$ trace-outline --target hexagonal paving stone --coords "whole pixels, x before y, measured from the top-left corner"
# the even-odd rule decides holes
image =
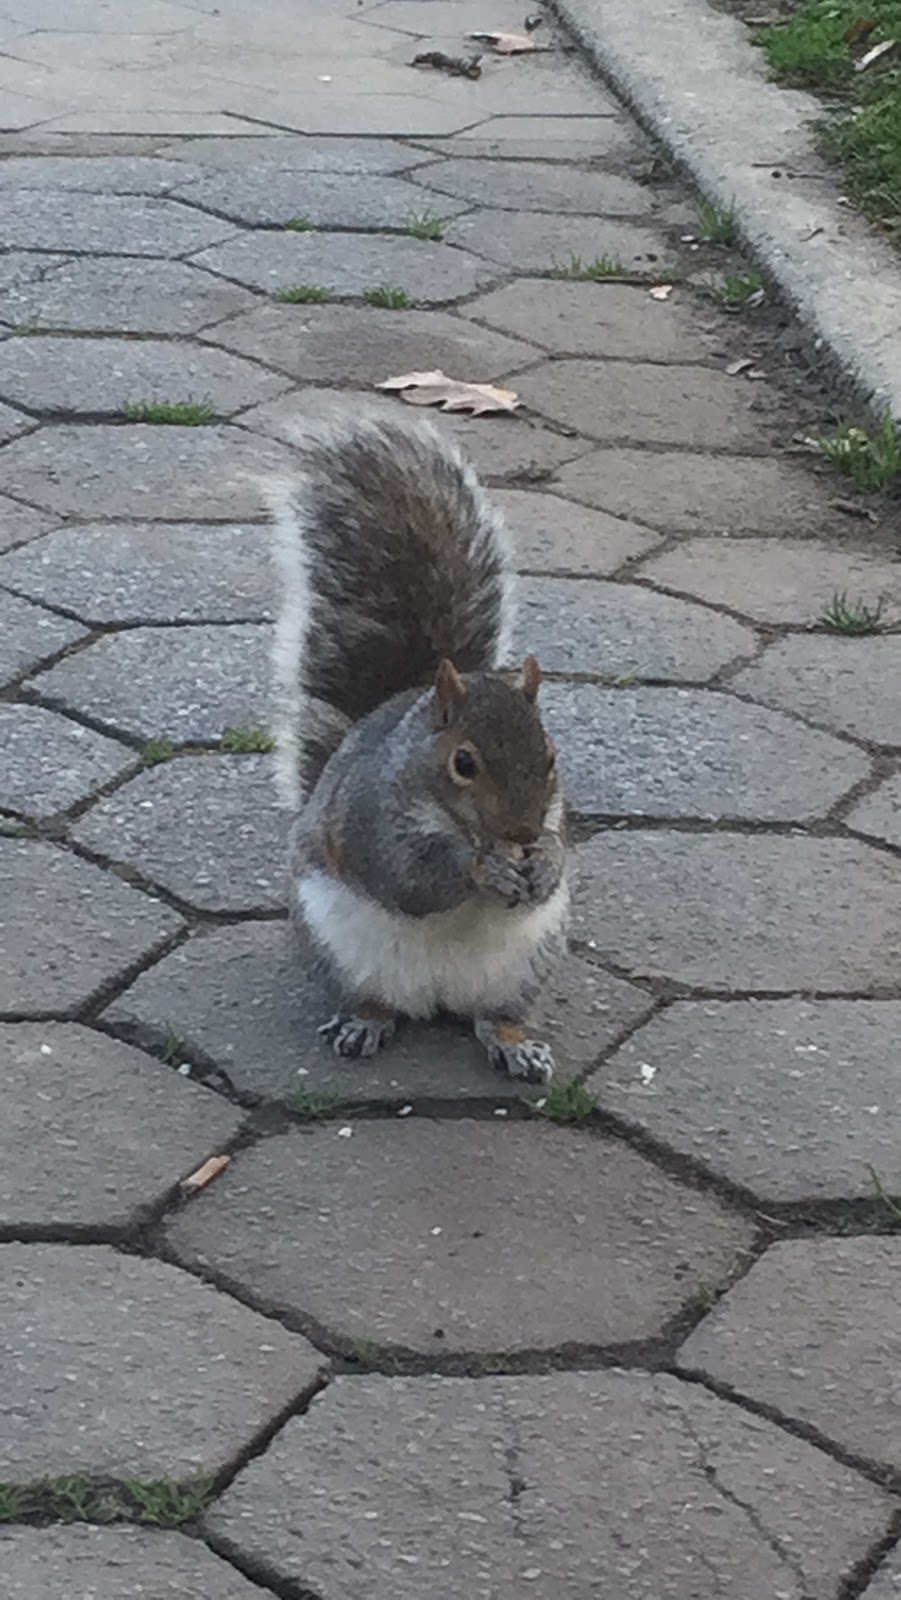
[[[162,257],[183,255],[227,239],[236,232],[235,225],[171,201],[104,194],[62,193],[41,188],[18,191],[4,198],[4,243],[24,249],[48,250]]]
[[[106,635],[89,649],[68,658],[33,680],[34,688],[51,702],[89,714],[106,726],[126,731],[144,740],[166,738],[174,742],[218,741],[228,728],[264,726],[269,710],[270,629],[266,626],[239,625],[227,627],[193,626],[174,629],[142,628]]]
[[[357,1122],[349,1140],[335,1126],[274,1137],[237,1157],[208,1200],[204,1195],[167,1226],[169,1245],[184,1263],[207,1262],[267,1304],[300,1312],[342,1336],[420,1351],[547,1349],[563,1343],[617,1345],[654,1337],[701,1284],[728,1278],[751,1241],[751,1228],[708,1195],[681,1188],[630,1149],[548,1124],[413,1119]],[[268,1209],[279,1196],[279,1229],[274,1235]]]
[[[578,885],[575,924],[580,936],[592,940],[599,954],[623,971],[647,977],[663,977],[708,991],[835,992],[876,994],[896,987],[901,959],[901,863],[851,840],[794,836],[688,834],[669,830],[647,834],[609,831],[596,836],[576,850]]]
[[[736,675],[734,687],[755,699],[793,711],[806,718],[863,739],[901,747],[901,697],[897,692],[901,662],[901,635],[854,638],[831,635],[812,637],[796,636],[783,639],[771,646],[760,660]]]
[[[495,274],[484,263],[444,244],[405,238],[356,237],[350,250],[345,236],[290,232],[251,232],[196,256],[193,262],[227,278],[271,293],[300,283],[327,287],[335,298],[359,298],[366,290],[385,285],[405,290],[412,300],[426,304],[443,302],[466,296],[489,283]]]
[[[125,1229],[141,1221],[149,1209],[164,1200],[179,1180],[236,1135],[242,1115],[217,1096],[188,1082],[170,1067],[98,1032],[74,1025],[19,1023],[0,1027],[0,1058],[3,1062],[4,1114],[0,1128],[0,1225],[8,1229],[29,1228]]]
[[[564,672],[576,670],[620,677],[628,674],[643,678],[706,681],[730,660],[747,654],[755,648],[755,634],[729,618],[643,588],[584,579],[524,578],[515,586],[519,612],[514,632],[513,659],[533,651],[547,671]]]
[[[209,399],[220,417],[279,395],[289,387],[287,379],[225,352],[172,341],[20,337],[0,343],[0,392],[33,412],[53,414],[121,415],[129,404],[144,401],[176,403]]]
[[[421,370],[424,362],[455,376],[477,373],[480,379],[496,378],[538,359],[539,352],[530,344],[473,328],[470,324],[451,314],[410,310],[401,313],[370,307],[261,304],[244,316],[234,318],[205,335],[213,342],[270,364],[304,382],[319,383],[337,380],[367,388],[396,373]]]
[[[193,516],[239,520],[262,515],[264,507],[254,477],[284,463],[284,453],[229,428],[101,424],[90,426],[45,427],[5,448],[0,456],[0,487],[56,513],[84,518],[155,518],[190,520]]]
[[[15,155],[0,163],[0,189],[27,189],[65,193],[71,191],[98,194],[164,195],[187,181],[185,165],[181,162],[136,155],[57,155]]]
[[[47,818],[74,805],[135,764],[135,754],[121,745],[38,705],[0,702],[0,748],[4,751],[0,770],[0,807],[30,817]]]
[[[0,590],[0,685],[11,682],[57,652],[87,636],[87,630],[72,619],[62,617],[13,594]]]
[[[299,1090],[338,1095],[347,1101],[372,1100],[393,1103],[433,1097],[446,1100],[480,1097],[502,1103],[543,1092],[494,1073],[466,1024],[404,1025],[389,1048],[373,1059],[349,1062],[338,1059],[316,1030],[335,1011],[335,996],[323,979],[307,943],[297,945],[286,923],[265,922],[212,930],[196,936],[144,974],[108,1009],[105,1019],[137,1040],[158,1045],[171,1030],[205,1060],[215,1063],[241,1093],[287,1099]],[[560,1077],[584,1071],[628,1029],[649,1012],[653,1003],[646,993],[573,956],[548,979],[534,1021],[534,1033],[552,1043]]]
[[[40,535],[52,526],[52,519],[46,514],[10,499],[6,496],[0,496],[0,554],[13,549]],[[4,570],[0,565],[0,581]]]
[[[695,361],[723,350],[724,335],[717,331],[709,312],[705,320],[690,306],[678,301],[650,302],[646,288],[605,282],[554,281],[521,278],[460,308],[462,315],[533,341],[552,353],[646,361]]]
[[[601,171],[586,171],[576,167],[561,168],[544,162],[451,159],[420,170],[413,182],[475,205],[500,208],[504,210],[586,214],[592,216],[643,215],[651,209],[651,191],[631,179]]]
[[[445,241],[512,271],[548,271],[567,268],[575,257],[588,265],[603,256],[622,264],[626,270],[657,274],[664,271],[664,263],[672,256],[663,237],[652,230],[609,219],[486,209],[455,220],[445,232]]]
[[[434,157],[427,152],[395,141],[377,138],[325,137],[268,134],[261,130],[258,136],[193,139],[189,145],[181,140],[160,150],[160,157],[216,170],[240,171],[248,166],[257,167],[264,161],[268,172],[294,172],[309,173],[332,172],[389,173],[410,169],[433,161]]]
[[[657,543],[654,535],[636,525],[587,508],[552,494],[513,490],[496,490],[491,495],[492,502],[506,517],[512,540],[514,561],[519,570],[564,573],[575,576],[605,576],[643,555]]]
[[[95,624],[179,621],[258,621],[270,618],[274,600],[268,529],[262,525],[145,523],[86,525],[61,529],[13,554],[0,565],[0,580],[31,598],[59,605]]]
[[[0,871],[5,888],[0,933],[0,1014],[11,1016],[65,1015],[89,1000],[97,990],[145,958],[151,958],[184,924],[173,911],[124,884],[121,880],[45,842],[0,838]]]
[[[574,161],[647,156],[647,147],[635,123],[615,114],[611,105],[610,112],[581,117],[529,116],[496,116],[463,130],[455,138],[420,142],[438,154],[449,152],[475,158],[498,156],[511,158]]]
[[[119,1254],[109,1247],[9,1244],[0,1248],[0,1470],[6,1481],[24,1483],[49,1475],[77,1473],[95,1476],[181,1479],[220,1472],[293,1402],[316,1385],[325,1362],[306,1341],[163,1262]]]
[[[568,803],[581,813],[663,817],[744,818],[765,821],[800,821],[824,815],[851,787],[869,775],[868,758],[842,742],[802,726],[781,714],[764,713],[727,695],[672,689],[604,689],[593,684],[547,684],[542,688],[541,703],[547,727],[556,744]]]
[[[777,1243],[721,1301],[680,1348],[677,1360],[684,1370],[701,1370],[717,1381],[814,1428],[846,1450],[897,1469],[901,1460],[897,1412],[897,1386],[901,1349],[901,1238],[865,1236],[854,1238],[808,1238]]]
[[[214,1545],[284,1589],[313,1590],[324,1600],[365,1594],[371,1600],[421,1600],[424,1573],[434,1600],[491,1594],[492,1600],[573,1600],[610,1591],[619,1600],[713,1600],[836,1594],[844,1574],[862,1560],[890,1522],[893,1503],[887,1494],[809,1444],[693,1385],[641,1373],[595,1372],[479,1379],[339,1377],[302,1417],[289,1422],[265,1454],[247,1466],[203,1520]]]
[[[452,216],[466,209],[466,201],[418,188],[401,178],[356,174],[274,170],[269,164],[204,174],[179,189],[177,198],[249,225],[282,225],[300,217],[317,227],[362,230],[404,229],[412,217],[426,213],[431,217]]]
[[[208,911],[237,913],[275,909],[287,903],[287,818],[276,806],[272,757],[263,755],[179,758],[146,771],[95,807],[74,827],[73,836],[78,843],[104,857],[128,864],[190,905]]]
[[[901,1003],[894,1001],[791,1001],[678,1003],[652,1018],[603,1065],[590,1082],[603,1107],[770,1203],[873,1196],[870,1166],[894,1180],[901,1143],[901,1069],[897,1043],[901,1029]]]
[[[847,538],[847,519],[828,504],[835,495],[809,467],[773,458],[745,458],[661,451],[606,449],[584,454],[558,474],[562,492],[618,516],[633,517],[669,533],[771,533],[783,537],[787,527],[796,535],[828,536],[831,532]]]
[[[247,290],[184,264],[169,261],[128,259],[106,256],[66,260],[36,283],[30,280],[7,300],[17,324],[49,328],[120,332],[190,333],[253,305],[253,297]]]
[[[901,848],[901,774],[896,774],[855,806],[845,818],[847,826],[865,835],[879,839],[897,848]]]
[[[41,1595],[42,1600],[72,1600],[75,1594],[90,1596],[92,1600],[149,1600],[149,1596],[216,1596],[216,1600],[260,1600],[260,1589],[197,1540],[180,1533],[120,1526],[110,1527],[84,1526],[35,1528],[25,1526],[0,1528],[0,1562],[12,1585],[11,1596]]]
[[[861,550],[832,548],[804,541],[748,538],[737,542],[718,539],[692,539],[657,557],[643,568],[642,576],[663,586],[743,613],[759,622],[816,624],[838,593],[876,608],[881,598],[889,603],[891,613],[901,606],[901,562]]]
[[[560,359],[532,369],[518,380],[518,392],[539,413],[598,439],[634,441],[699,448],[749,449],[772,443],[783,411],[776,393],[761,384],[741,385],[724,372],[700,367]]]

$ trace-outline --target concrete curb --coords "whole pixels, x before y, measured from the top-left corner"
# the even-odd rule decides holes
[[[820,343],[820,347],[872,404],[901,418],[901,261],[861,217],[838,203],[838,182],[813,176],[823,169],[809,125],[822,113],[818,102],[806,94],[782,89],[766,80],[762,59],[738,20],[712,11],[704,0],[550,0],[592,60],[649,129],[672,152],[709,198],[722,205],[734,204],[743,237]]]

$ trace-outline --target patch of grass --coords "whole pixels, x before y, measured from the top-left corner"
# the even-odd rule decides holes
[[[211,1502],[214,1496],[212,1480],[204,1476],[183,1484],[164,1480],[144,1481],[135,1479],[125,1480],[123,1486],[135,1512],[138,1523],[168,1528],[178,1528],[197,1519]]]
[[[738,237],[738,224],[734,206],[721,207],[702,198],[698,202],[698,237],[706,243],[733,245]]]
[[[441,240],[448,225],[449,218],[439,217],[427,211],[420,213],[413,213],[408,217],[405,227],[408,235],[421,240]]]
[[[597,281],[626,275],[626,270],[622,262],[616,258],[604,255],[588,261],[572,253],[566,262],[556,266],[556,271],[559,276],[585,281]]]
[[[762,31],[758,38],[774,76],[783,83],[819,90],[830,98],[830,113],[822,129],[824,147],[843,167],[847,192],[866,213],[893,231],[901,227],[901,57],[894,51],[863,73],[856,73],[855,64],[870,47],[901,37],[901,0],[804,0],[791,17]]]
[[[170,1066],[181,1061],[184,1054],[185,1045],[183,1040],[171,1030],[167,1034],[164,1044],[162,1060]]]
[[[347,1110],[349,1102],[340,1094],[323,1091],[310,1090],[301,1088],[294,1091],[288,1100],[289,1108],[304,1119],[313,1122],[322,1122],[334,1119]]]
[[[227,753],[263,753],[271,751],[276,748],[276,741],[266,730],[258,727],[233,727],[225,731],[220,742],[220,748]]]
[[[370,306],[397,310],[409,308],[412,304],[411,298],[406,291],[399,287],[381,285],[363,291],[363,301]]]
[[[594,1098],[581,1082],[575,1079],[552,1081],[542,1100],[536,1104],[536,1108],[544,1118],[557,1122],[569,1124],[583,1121],[595,1110],[596,1102]]]
[[[304,216],[295,216],[284,222],[282,226],[285,231],[304,232],[316,231],[316,225],[308,218]]]
[[[901,1223],[901,1199],[888,1193],[879,1175],[873,1167],[868,1164],[867,1169],[876,1194],[896,1222]]]
[[[83,1522],[103,1523],[113,1521],[117,1515],[115,1500],[89,1479],[81,1475],[67,1475],[40,1480],[32,1486],[33,1509],[53,1520],[66,1523]]]
[[[323,286],[315,285],[299,284],[282,288],[274,292],[272,297],[276,302],[288,304],[322,304],[329,303],[332,298],[331,290]]]
[[[728,310],[739,310],[753,300],[757,303],[763,298],[765,288],[763,276],[754,270],[744,274],[726,274],[711,285],[711,291],[716,299]]]
[[[212,421],[216,414],[214,403],[209,398],[198,401],[171,402],[136,401],[125,403],[121,412],[128,420],[155,425],[199,426]]]
[[[363,1337],[352,1338],[349,1347],[349,1358],[363,1366],[373,1366],[377,1361],[381,1353],[380,1348],[376,1343]]]
[[[163,763],[171,759],[175,753],[175,748],[171,741],[166,738],[159,738],[148,741],[142,753],[145,764],[149,766]]]
[[[32,1494],[23,1486],[0,1481],[0,1524],[20,1521],[31,1514],[34,1508]]]
[[[886,629],[882,621],[884,602],[881,598],[873,608],[862,601],[848,599],[847,592],[833,594],[831,602],[819,618],[821,625],[835,632],[851,636],[858,636],[882,633]]]
[[[844,476],[850,479],[864,492],[874,493],[889,487],[901,473],[901,433],[893,418],[887,413],[878,429],[872,432],[860,426],[847,426],[828,436],[818,438],[813,441],[823,456]]]

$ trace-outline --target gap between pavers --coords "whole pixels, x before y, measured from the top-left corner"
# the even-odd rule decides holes
[[[817,172],[820,162],[811,125],[824,114],[822,104],[809,95],[781,88],[766,79],[763,61],[739,20],[713,11],[704,0],[642,0],[640,28],[636,23],[634,0],[552,0],[551,8],[567,22],[593,62],[649,130],[667,146],[701,188],[717,204],[734,207],[742,235],[838,366],[873,404],[901,415],[901,272],[896,255],[854,211],[838,204],[840,177],[814,187],[784,174]]]

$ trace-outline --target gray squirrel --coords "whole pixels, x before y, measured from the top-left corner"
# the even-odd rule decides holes
[[[341,1057],[370,1057],[392,1036],[398,1017],[429,1018],[442,1011],[471,1019],[493,1066],[517,1078],[543,1082],[554,1071],[551,1050],[524,1027],[530,1004],[564,940],[569,900],[564,867],[564,808],[553,749],[536,708],[541,669],[531,655],[516,672],[498,670],[508,651],[511,617],[505,527],[457,445],[426,420],[340,411],[296,426],[297,470],[267,484],[281,592],[274,637],[279,787],[296,814],[291,851],[291,905],[337,980],[343,1007],[321,1030]]]

